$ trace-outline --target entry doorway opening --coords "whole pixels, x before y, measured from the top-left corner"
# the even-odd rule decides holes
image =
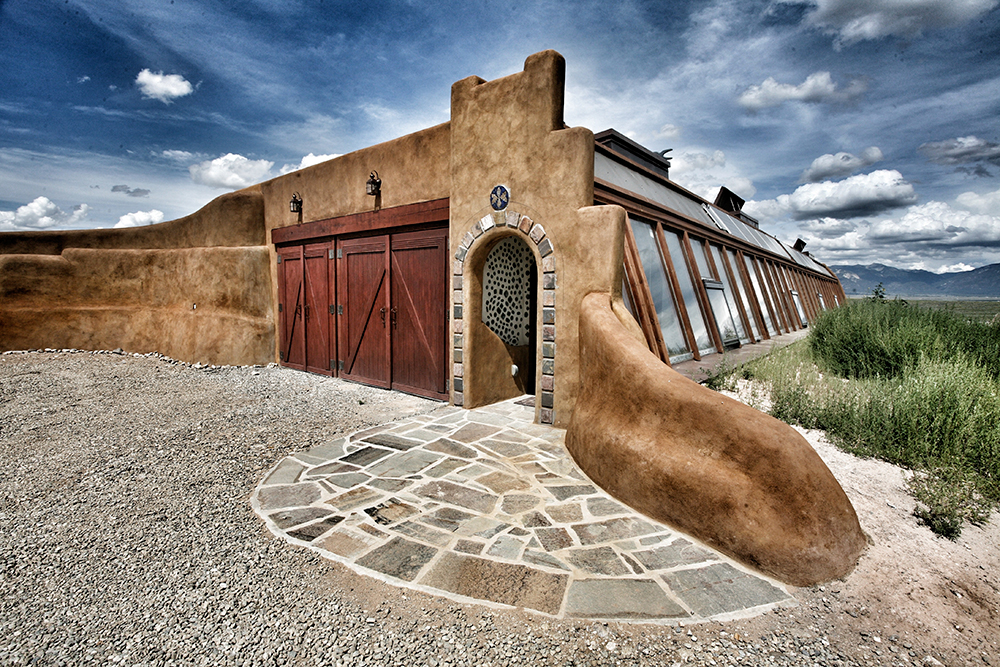
[[[482,322],[503,342],[509,359],[512,378],[522,393],[532,395],[536,394],[537,318],[538,270],[534,255],[525,242],[515,236],[508,236],[501,240],[490,250],[483,269],[482,310]]]

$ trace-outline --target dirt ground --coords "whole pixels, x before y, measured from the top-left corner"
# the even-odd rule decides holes
[[[915,502],[905,491],[906,470],[874,459],[860,459],[837,449],[825,439],[823,432],[799,429],[835,474],[854,506],[871,544],[852,573],[844,579],[816,587],[792,589],[801,606],[735,624],[729,632],[745,632],[751,635],[765,634],[777,627],[793,623],[807,632],[812,628],[845,648],[855,643],[857,657],[886,658],[905,656],[912,662],[923,663],[928,656],[946,665],[1000,665],[1000,513],[994,513],[989,524],[980,527],[966,524],[960,538],[953,542],[935,535],[912,515]]]
[[[983,527],[966,525],[957,542],[938,537],[913,517],[914,500],[904,491],[905,471],[881,461],[861,459],[837,450],[817,431],[803,431],[850,496],[871,545],[847,578],[816,587],[790,589],[800,603],[753,618],[678,627],[634,623],[558,620],[519,610],[458,603],[419,592],[397,588],[273,539],[244,501],[263,472],[292,449],[322,443],[340,432],[391,419],[391,409],[411,399],[278,368],[198,368],[154,358],[111,355],[39,354],[4,356],[0,368],[0,444],[11,460],[0,472],[0,573],[0,588],[18,589],[21,600],[0,599],[0,664],[22,664],[46,646],[73,656],[77,645],[100,650],[121,627],[147,623],[146,605],[162,606],[158,600],[107,598],[100,588],[126,585],[104,562],[113,555],[141,574],[147,568],[145,552],[99,548],[125,539],[114,519],[131,503],[151,503],[179,526],[206,512],[216,532],[230,531],[241,550],[238,562],[268,564],[251,571],[210,573],[232,577],[228,591],[251,585],[254,594],[246,645],[264,649],[258,630],[274,618],[305,616],[312,625],[274,645],[301,653],[287,664],[403,664],[378,657],[382,641],[397,642],[398,657],[420,655],[426,660],[404,664],[708,665],[1000,665],[1000,513]],[[197,521],[169,540],[189,539],[172,547],[180,562],[233,558],[227,540],[208,539]],[[203,589],[194,564],[178,582],[155,580],[150,589],[176,602]],[[163,550],[161,522],[151,514],[126,533],[139,549]],[[225,614],[196,628],[201,638],[233,632],[233,618]],[[169,641],[200,642],[172,626],[146,642],[169,647]],[[62,598],[90,590],[96,597],[91,617]],[[133,467],[157,482],[144,497],[130,481]],[[49,560],[59,556],[78,566],[75,570],[63,562],[60,582],[50,581]],[[74,526],[86,509],[86,532],[52,532],[50,524]],[[109,603],[131,609],[121,619],[99,613]],[[118,481],[94,477],[103,469],[131,471]],[[318,653],[334,640],[346,648],[343,654]],[[187,462],[196,452],[202,463],[195,480]],[[186,643],[177,660],[200,656]],[[34,546],[51,543],[59,549],[44,551]],[[86,583],[103,577],[101,587]]]

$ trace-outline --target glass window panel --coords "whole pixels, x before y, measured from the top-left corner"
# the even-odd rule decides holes
[[[674,232],[665,230],[664,234],[691,325],[695,340],[699,351],[711,352],[715,349],[698,302],[695,290],[688,268],[685,256],[682,250],[681,236]]]
[[[739,339],[744,343],[749,342],[749,337],[747,334],[735,302],[735,296],[724,265],[722,253],[720,247],[712,244],[710,247],[719,275],[719,279],[723,284],[725,297],[734,321],[734,323]]]
[[[760,340],[762,337],[756,319],[754,315],[752,306],[748,296],[746,288],[741,278],[740,270],[736,253],[732,249],[727,249],[726,252],[736,279],[736,286],[745,311],[750,322],[753,335],[755,340]]]
[[[663,263],[655,238],[655,231],[652,225],[630,218],[632,228],[644,273],[646,277],[650,292],[669,357],[673,360],[677,356],[690,353],[678,315],[667,277],[663,269]]]
[[[627,280],[623,277],[622,286],[621,292],[623,301],[627,309],[632,316],[637,319],[636,314],[631,301],[628,290],[627,284]],[[625,275],[623,272],[623,276]]]
[[[740,337],[735,325],[735,321],[724,291],[717,282],[714,287],[706,284],[706,291],[713,314],[718,327],[719,332],[724,344],[735,343]]]
[[[825,311],[826,310],[826,306],[824,300],[823,294],[821,292],[817,292],[817,294],[821,308]]]
[[[755,270],[751,256],[744,255],[745,264],[752,283],[753,288],[756,293],[758,302],[764,321],[765,326],[769,335],[775,335],[776,330],[770,315],[761,285]]]
[[[800,322],[803,327],[806,327],[808,323],[805,311],[799,295],[797,291],[792,290],[791,293],[794,304],[799,317]]]
[[[689,237],[696,263],[698,267],[700,276],[703,278],[714,279],[707,260],[704,248],[704,244],[702,240],[693,237]]]

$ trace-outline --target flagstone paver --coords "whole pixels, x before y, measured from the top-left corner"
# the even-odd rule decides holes
[[[558,617],[631,620],[675,624],[758,613],[795,602],[781,585],[748,571],[718,553],[616,501],[590,482],[563,447],[564,431],[532,423],[533,409],[509,401],[473,410],[445,406],[431,413],[365,430],[280,460],[250,498],[252,505],[273,533],[361,572],[399,586],[412,587],[454,599],[515,606]]]

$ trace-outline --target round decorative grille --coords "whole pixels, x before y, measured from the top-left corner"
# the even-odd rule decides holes
[[[531,277],[534,258],[527,245],[516,237],[508,237],[499,242],[489,253],[484,269],[482,321],[506,343],[513,346],[528,346],[531,321],[531,300],[533,296]]]

